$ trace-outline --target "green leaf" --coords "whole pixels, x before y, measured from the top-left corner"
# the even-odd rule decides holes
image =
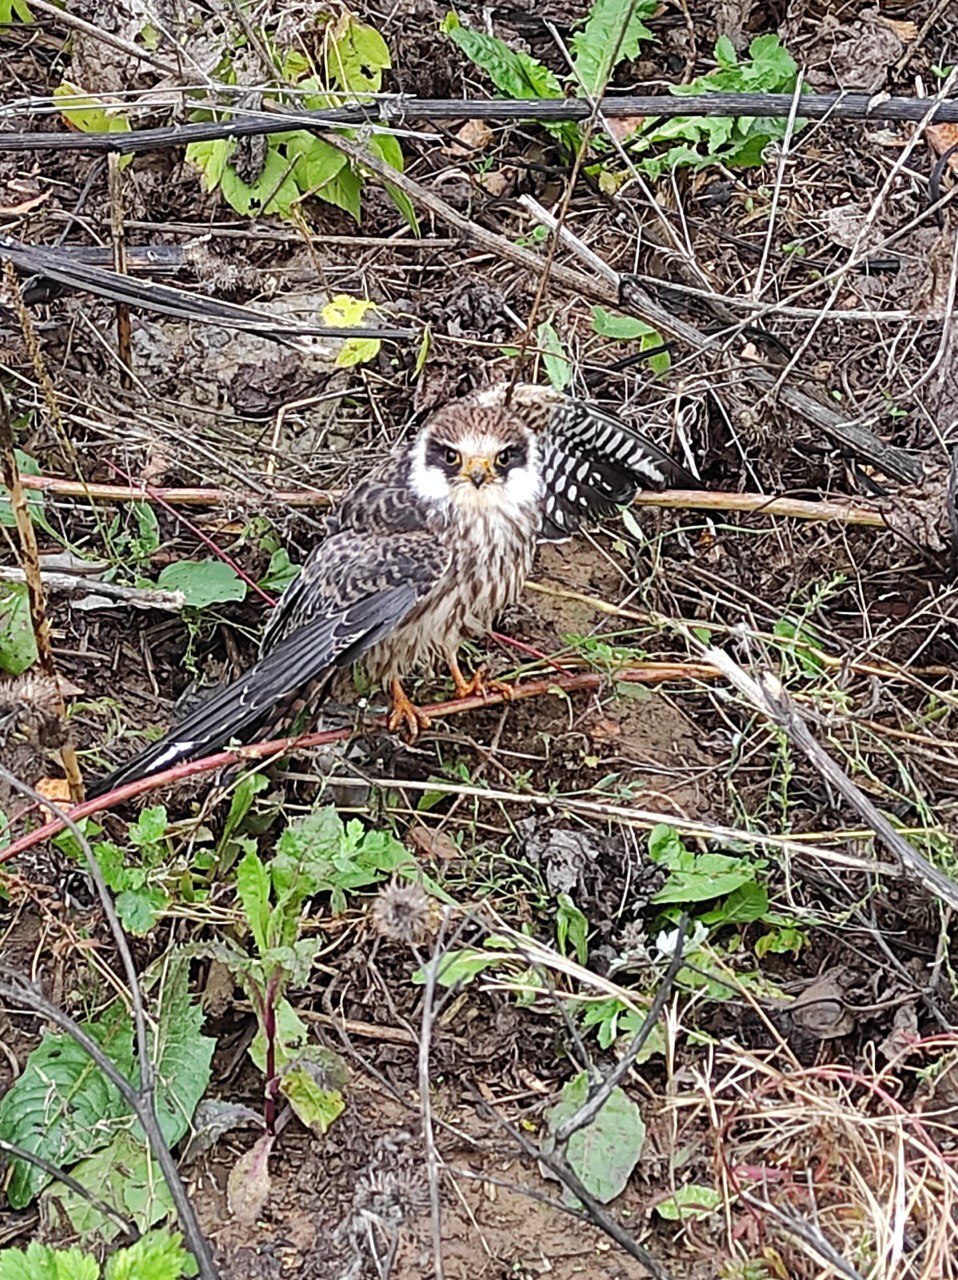
[[[142,1232],[169,1217],[175,1209],[166,1184],[148,1149],[131,1131],[118,1132],[110,1144],[74,1166],[70,1174],[84,1187],[124,1216],[131,1218]],[[53,1217],[65,1217],[74,1231],[85,1240],[95,1237],[109,1241],[119,1230],[116,1223],[104,1215],[86,1199],[61,1183],[54,1182],[45,1190],[42,1201],[44,1213]]]
[[[36,662],[37,650],[30,614],[28,589],[25,583],[14,583],[0,582],[0,669],[12,675],[18,675]]]
[[[677,117],[662,123],[655,129],[631,140],[630,147],[634,152],[655,150],[659,144],[672,142],[676,145],[640,160],[637,167],[654,178],[677,167],[701,168],[714,162],[739,168],[762,164],[765,150],[770,142],[784,137],[787,125],[783,118],[759,118]],[[715,50],[717,69],[687,84],[672,86],[670,91],[677,96],[717,92],[794,92],[797,76],[797,65],[776,35],[765,35],[751,41],[748,61],[739,61],[728,39],[720,39]],[[796,132],[805,126],[805,120],[795,122]]]
[[[738,56],[730,38],[726,35],[722,35],[715,44],[714,55],[721,68],[726,71],[735,68],[738,64]]]
[[[576,954],[576,958],[581,965],[585,965],[588,958],[588,922],[586,917],[567,893],[559,893],[557,901],[557,939],[559,950],[565,955],[567,943],[571,942]]]
[[[236,881],[237,893],[246,919],[250,926],[257,948],[262,956],[268,948],[267,929],[270,913],[270,875],[258,854],[250,849],[237,866]]]
[[[623,1191],[639,1159],[645,1139],[646,1127],[638,1107],[621,1088],[617,1087],[590,1123],[573,1134],[567,1143],[566,1156],[570,1165],[588,1191],[603,1204],[608,1203]],[[563,1087],[559,1103],[544,1113],[550,1136],[584,1105],[589,1095],[589,1073],[581,1072]]]
[[[45,515],[45,496],[43,491],[24,489],[24,496],[31,519],[47,532],[54,534]],[[19,449],[14,450],[18,468],[21,475],[40,475],[40,469],[36,459]],[[9,497],[0,497],[0,525],[14,527],[16,522]],[[0,482],[0,494],[7,494],[5,487]]]
[[[611,312],[600,306],[593,306],[592,311],[592,329],[596,334],[620,340],[633,340],[651,335],[658,337],[657,331],[642,321],[634,317]]]
[[[268,568],[258,585],[265,590],[281,594],[300,574],[302,566],[291,562],[287,549],[281,547],[272,553]]]
[[[244,600],[247,590],[246,584],[229,565],[219,559],[209,559],[198,562],[185,560],[166,566],[159,575],[157,584],[161,589],[182,592],[189,607],[204,608],[215,603]]]
[[[304,195],[315,194],[322,195],[322,188],[332,181],[348,163],[348,156],[322,139],[301,131],[286,136],[286,150],[289,157],[298,156],[294,172],[297,183]]]
[[[166,836],[169,824],[167,809],[163,804],[145,808],[140,814],[136,822],[128,828],[128,837],[132,844],[141,848],[159,843]]]
[[[88,1152],[111,1141],[111,1122],[129,1113],[121,1095],[93,1064],[83,1049],[66,1035],[47,1033],[29,1056],[24,1071],[0,1101],[0,1136],[58,1165],[68,1166],[83,1152]],[[100,1043],[124,1075],[133,1075],[132,1026],[128,1019],[114,1019],[109,1025],[89,1024],[85,1027]],[[51,1178],[41,1170],[15,1159],[10,1161],[11,1176],[6,1189],[7,1201],[13,1209],[24,1208]]]
[[[601,97],[612,72],[620,61],[637,59],[641,40],[652,41],[654,37],[643,20],[654,17],[659,0],[594,0],[583,28],[572,37],[571,48],[573,55],[573,71],[577,81],[589,97]]]
[[[88,94],[65,80],[53,90],[53,98],[60,106],[60,112],[66,122],[76,130],[83,133],[103,132],[108,133],[126,133],[131,131],[131,123],[125,114],[120,114],[126,109],[123,105],[106,102],[103,98]],[[128,156],[123,158],[128,164],[132,157]]]
[[[363,184],[362,178],[348,165],[341,169],[334,179],[326,183],[318,194],[324,201],[342,209],[352,216],[358,226],[361,221],[361,195]]]
[[[117,914],[125,929],[138,936],[143,936],[151,931],[160,915],[169,907],[171,900],[170,895],[160,887],[142,887],[123,890],[116,896],[115,903]]]
[[[0,0],[0,25],[12,25],[15,19],[24,24],[32,23],[34,19],[26,0]]]
[[[379,155],[381,159],[399,172],[404,172],[405,161],[399,140],[393,135],[377,134],[372,136],[369,144],[372,151]],[[420,236],[420,229],[414,205],[407,195],[395,185],[383,182],[387,193],[415,235]]]
[[[436,971],[436,984],[447,989],[457,984],[466,985],[482,972],[511,958],[512,945],[501,940],[489,939],[486,944],[488,949],[465,948],[447,952],[439,959]],[[413,973],[413,983],[423,986],[427,980],[427,966]]]
[[[722,1202],[721,1194],[713,1188],[695,1184],[690,1184],[677,1189],[671,1196],[655,1205],[655,1210],[660,1217],[668,1221],[683,1221],[707,1218],[718,1209]]]
[[[193,1115],[209,1084],[212,1056],[216,1043],[213,1038],[202,1034],[204,1014],[200,1005],[192,999],[189,987],[189,962],[185,955],[176,953],[164,969],[162,988],[154,1022],[151,1053],[156,1079],[155,1108],[164,1139],[172,1147],[187,1133]]]
[[[323,1136],[345,1108],[345,1102],[339,1089],[322,1088],[305,1065],[296,1065],[287,1070],[280,1079],[279,1085],[280,1091],[289,1102],[301,1122],[319,1136]]]
[[[30,1243],[25,1251],[10,1248],[0,1251],[0,1280],[98,1280],[100,1269],[96,1259],[78,1249],[57,1250],[34,1241]],[[0,3],[0,21],[2,21],[2,3]],[[148,1276],[142,1280],[151,1280]]]
[[[486,73],[499,90],[514,99],[557,98],[562,96],[562,89],[555,75],[543,64],[525,53],[514,51],[499,38],[457,24],[446,32],[469,60]]]
[[[131,1246],[116,1253],[107,1261],[103,1280],[179,1280],[184,1274],[195,1275],[196,1269],[192,1257],[184,1248],[180,1234],[172,1235],[166,1230],[149,1231]]]
[[[329,77],[345,91],[356,94],[378,92],[381,88],[383,70],[391,66],[390,54],[384,39],[377,29],[361,22],[352,13],[345,11],[330,29],[327,53],[327,69]]]
[[[572,368],[556,330],[550,322],[543,322],[537,328],[537,344],[544,351],[543,360],[547,375],[552,386],[560,391],[566,390],[572,379]]]
[[[762,918],[768,910],[768,893],[766,887],[757,883],[754,879],[750,879],[732,892],[728,896],[719,906],[699,917],[704,924],[717,926],[749,923]]]
[[[284,140],[277,135],[267,150],[262,169],[253,183],[246,183],[229,163],[224,167],[219,184],[223,196],[236,211],[245,216],[277,214],[283,217],[288,216],[300,193],[292,171],[295,165],[283,150]]]

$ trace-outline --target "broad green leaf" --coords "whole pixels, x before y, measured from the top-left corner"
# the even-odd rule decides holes
[[[642,40],[651,42],[654,38],[644,21],[654,16],[658,6],[658,0],[594,0],[584,25],[573,37],[571,44],[574,76],[589,97],[601,97],[616,65],[623,60],[631,61],[637,58]]]
[[[37,651],[30,613],[28,588],[25,583],[9,583],[0,581],[0,669],[12,675],[19,675],[36,661]]]
[[[766,887],[758,883],[752,878],[730,893],[719,906],[699,917],[704,924],[717,926],[749,923],[762,918],[768,910],[768,893]]]
[[[161,589],[182,592],[189,607],[204,608],[215,603],[244,600],[247,589],[246,584],[231,567],[221,560],[209,559],[198,562],[185,560],[166,566],[161,572],[156,583]]]
[[[164,1138],[173,1147],[186,1133],[195,1110],[208,1087],[215,1040],[201,1033],[205,1015],[200,1005],[192,999],[189,987],[189,963],[185,956],[175,955],[165,968],[158,1010],[154,1020],[151,1053],[156,1079],[155,1107]]]
[[[404,172],[405,162],[400,143],[396,136],[385,134],[375,134],[370,140],[370,148],[386,163],[399,172]],[[387,193],[416,236],[420,235],[420,229],[414,205],[407,195],[391,183],[383,182]]]
[[[29,1244],[25,1251],[11,1248],[0,1251],[0,1280],[99,1280],[100,1268],[96,1259],[76,1248],[58,1250],[34,1241]],[[2,5],[0,5],[0,21],[2,21]]]
[[[652,901],[657,904],[680,903],[692,903],[706,901],[727,894],[754,880],[754,869],[750,866],[741,867],[735,870],[694,866],[691,870],[672,871],[665,886],[654,894]]]
[[[461,25],[448,27],[447,33],[469,60],[486,73],[498,89],[513,99],[557,98],[562,96],[562,88],[552,71],[530,55],[513,50],[500,39]]]
[[[348,212],[359,226],[361,219],[361,195],[363,184],[362,178],[348,165],[343,167],[331,181],[327,182],[317,194],[325,201]]]
[[[319,1136],[323,1136],[346,1107],[341,1091],[321,1087],[305,1065],[295,1065],[285,1072],[279,1082],[280,1093],[289,1101],[300,1122]]]
[[[262,170],[254,182],[246,183],[228,162],[223,169],[219,183],[220,190],[229,204],[242,215],[252,217],[271,214],[287,216],[300,193],[292,171],[295,163],[281,151],[283,143],[281,137],[277,136],[267,150]]]
[[[558,390],[565,391],[572,379],[572,368],[556,330],[550,322],[543,322],[537,328],[537,343],[544,353],[542,359],[551,385]]]
[[[674,141],[676,145],[640,160],[639,168],[654,178],[677,167],[699,168],[716,163],[738,167],[761,165],[768,143],[785,137],[786,121],[782,118],[677,117],[661,123],[657,128],[632,139],[633,152],[644,150],[652,152],[661,144]],[[748,60],[739,61],[728,38],[721,38],[715,48],[717,69],[684,85],[670,86],[676,97],[713,92],[793,92],[797,78],[797,65],[776,35],[765,35],[751,41]],[[807,123],[799,118],[795,124],[796,133]]]
[[[217,139],[213,140],[189,143],[184,151],[186,160],[197,167],[203,175],[205,189],[212,191],[219,186],[233,146],[232,139]]]
[[[167,1230],[155,1230],[147,1233],[128,1248],[120,1250],[107,1261],[103,1280],[179,1280],[184,1276],[196,1275],[196,1265],[190,1254],[184,1249],[181,1234],[171,1235]]]
[[[277,1072],[281,1072],[299,1058],[309,1041],[309,1029],[286,998],[280,998],[275,1004],[275,1063]],[[251,1061],[265,1075],[267,1056],[267,1045],[263,1029],[261,1024],[248,1050]]]
[[[58,1165],[68,1167],[79,1155],[111,1141],[112,1124],[129,1112],[119,1093],[75,1041],[65,1035],[47,1033],[29,1056],[24,1071],[0,1101],[0,1136]],[[114,1019],[110,1025],[88,1024],[86,1028],[100,1043],[124,1075],[131,1079],[133,1066],[132,1027],[128,1019]],[[10,1160],[11,1177],[6,1189],[7,1201],[13,1209],[24,1208],[51,1178],[41,1170],[16,1160]]]
[[[690,1184],[677,1189],[671,1196],[655,1205],[655,1210],[660,1217],[668,1221],[682,1221],[706,1218],[716,1211],[722,1203],[722,1196],[714,1188],[695,1184]]]
[[[118,917],[126,930],[138,936],[143,936],[150,932],[155,925],[160,915],[169,907],[171,899],[168,893],[158,886],[125,889],[116,895],[115,904]]]
[[[74,1166],[69,1172],[79,1183],[117,1211],[132,1220],[143,1231],[170,1217],[175,1209],[167,1185],[146,1146],[129,1131],[120,1131],[109,1145]],[[118,1226],[82,1197],[61,1183],[52,1183],[43,1194],[44,1212],[55,1216],[64,1215],[75,1232],[84,1239],[95,1237],[109,1241],[117,1235]]]
[[[45,513],[45,494],[38,490],[24,489],[25,500],[31,519],[47,532],[53,534]],[[40,475],[40,469],[36,459],[19,449],[14,450],[18,468],[21,475]],[[11,504],[8,496],[0,496],[0,525],[14,527],[16,523]],[[6,488],[0,482],[0,495],[8,494]]]
[[[322,195],[324,187],[335,178],[348,163],[347,156],[323,140],[304,132],[287,135],[286,144],[287,155],[291,158],[298,154],[298,158],[294,172],[297,184],[304,195],[318,194]]]
[[[15,19],[24,24],[32,23],[34,19],[26,0],[0,0],[0,25],[12,25]]]
[[[639,1159],[645,1139],[646,1127],[638,1107],[621,1088],[615,1088],[592,1121],[572,1135],[566,1146],[566,1158],[586,1189],[601,1203],[608,1203],[623,1191]],[[589,1095],[589,1073],[581,1072],[563,1087],[559,1103],[544,1113],[550,1136],[585,1104]]]
[[[565,955],[567,944],[571,942],[579,963],[585,965],[588,958],[588,920],[567,893],[559,893],[557,901],[557,939],[559,950]]]
[[[459,984],[467,984],[485,970],[513,958],[513,946],[504,940],[488,939],[486,949],[466,948],[447,952],[439,959],[436,971],[436,983],[440,986],[446,988]],[[415,971],[412,979],[415,984],[424,985],[427,980],[427,967]]]
[[[108,133],[126,133],[131,131],[130,121],[123,112],[126,108],[120,104],[107,102],[103,98],[90,94],[65,80],[53,90],[54,101],[59,105],[61,114],[66,122],[74,129],[83,133],[103,132]],[[133,157],[128,156],[123,159],[128,163]]]
[[[611,312],[600,306],[593,306],[592,311],[592,328],[594,332],[603,336],[625,341],[638,339],[652,335],[658,336],[657,331],[638,318]]]
[[[356,94],[378,92],[381,88],[383,70],[392,66],[389,50],[381,34],[373,27],[358,20],[355,15],[347,11],[340,16],[330,29],[327,50],[327,68],[329,77],[345,91]]]
[[[281,594],[300,574],[302,566],[291,562],[288,551],[281,547],[272,553],[268,568],[258,585],[265,590]]]
[[[158,843],[166,836],[169,824],[167,809],[163,804],[145,808],[138,817],[136,822],[128,828],[128,837],[131,843],[139,847],[149,846]]]
[[[237,892],[246,919],[250,926],[256,946],[261,955],[268,949],[267,928],[270,912],[270,875],[260,857],[254,850],[249,850],[237,866],[236,881]]]

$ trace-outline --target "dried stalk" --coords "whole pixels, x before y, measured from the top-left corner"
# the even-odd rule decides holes
[[[21,566],[27,588],[30,617],[35,640],[38,666],[53,682],[58,691],[58,715],[65,721],[66,712],[52,650],[50,625],[46,610],[36,537],[17,463],[12,422],[5,392],[0,387],[0,466],[13,513],[19,541]],[[72,799],[77,802],[83,795],[83,782],[74,748],[68,742],[59,750]]]

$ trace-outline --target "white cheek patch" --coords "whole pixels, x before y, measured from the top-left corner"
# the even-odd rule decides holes
[[[534,460],[530,459],[529,465],[514,468],[509,472],[504,486],[511,503],[517,506],[528,506],[533,505],[539,501],[541,497],[540,475],[534,465]]]
[[[414,490],[420,498],[430,501],[442,501],[449,497],[450,488],[448,480],[439,468],[428,466],[426,462],[426,441],[424,437],[418,441],[413,459],[411,471],[411,483]]]

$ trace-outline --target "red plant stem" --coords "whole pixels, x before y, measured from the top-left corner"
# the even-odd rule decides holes
[[[232,558],[185,516],[174,508],[159,492],[144,484],[141,486],[143,496],[155,502],[196,537],[224,562],[255,592],[271,607],[275,606],[276,600],[263,590]],[[109,467],[133,485],[133,478],[118,465],[111,460],[106,460]]]
[[[282,971],[278,968],[269,978],[263,1001],[263,1027],[266,1044],[264,1124],[267,1134],[275,1137],[276,1125],[276,1097],[279,1082],[276,1076],[276,1006],[282,979]]]
[[[347,740],[355,734],[357,728],[351,727],[271,740],[226,750],[126,783],[112,791],[74,806],[67,815],[75,822],[166,786],[229,766],[250,763]],[[501,690],[438,703],[422,708],[430,718],[436,719],[484,707],[541,696],[557,690],[568,693],[584,690],[598,690],[609,679],[606,675],[593,672],[563,673],[513,686],[508,697]],[[653,662],[634,666],[614,673],[614,678],[621,683],[657,684],[672,680],[713,680],[719,677],[718,670],[706,664]],[[0,865],[64,830],[60,820],[52,820],[0,849]],[[386,717],[380,716],[369,722],[367,728],[386,729]]]

